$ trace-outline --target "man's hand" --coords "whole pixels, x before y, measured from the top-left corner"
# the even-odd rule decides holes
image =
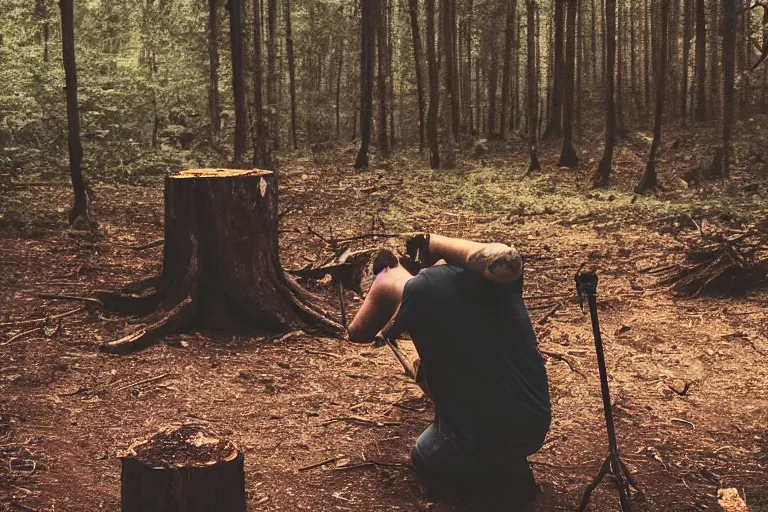
[[[427,268],[433,265],[430,248],[430,234],[421,233],[410,237],[406,241],[406,254],[413,262],[418,263],[421,268]]]
[[[499,243],[489,243],[479,250],[470,255],[468,259],[466,268],[482,275],[487,279],[493,282],[502,284],[512,282],[520,278],[522,271],[522,260],[518,252],[512,247]]]

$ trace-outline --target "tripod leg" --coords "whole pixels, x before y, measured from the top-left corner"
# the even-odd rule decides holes
[[[590,497],[595,488],[597,487],[608,472],[610,468],[611,459],[608,456],[603,463],[599,472],[595,478],[585,491],[578,512],[584,512],[589,502]]]
[[[630,472],[625,464],[621,459],[617,457],[620,467],[625,477],[629,483],[634,489],[640,491],[635,481]]]
[[[622,512],[630,512],[630,507],[628,497],[629,492],[628,483],[624,476],[622,468],[618,458],[615,454],[610,454],[608,460],[610,461],[611,471],[614,477],[619,495]]]

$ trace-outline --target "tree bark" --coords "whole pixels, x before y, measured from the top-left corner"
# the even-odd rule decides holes
[[[546,128],[542,136],[543,139],[562,136],[563,132],[562,127],[562,116],[563,112],[562,105],[564,89],[563,53],[564,45],[564,34],[565,0],[554,0],[554,44],[552,100],[552,111]]]
[[[527,115],[529,154],[530,159],[528,168],[525,175],[529,175],[531,172],[541,169],[537,155],[538,131],[537,115],[538,111],[538,87],[536,63],[536,43],[535,39],[536,21],[536,13],[537,5],[535,0],[527,0],[527,83]]]
[[[437,170],[440,166],[440,159],[438,137],[439,89],[439,81],[437,61],[435,47],[435,0],[426,0],[426,34],[427,56],[429,80],[430,98],[427,116],[427,136],[430,155],[430,167]]]
[[[638,194],[642,194],[651,189],[655,188],[657,184],[656,157],[661,140],[661,136],[668,61],[667,57],[669,33],[668,27],[669,23],[670,0],[661,0],[661,10],[654,21],[654,25],[658,26],[658,55],[655,60],[656,64],[655,74],[656,78],[656,100],[653,137],[644,174],[634,191]],[[674,37],[674,32],[671,36]]]
[[[650,9],[649,0],[645,0],[644,21],[644,42],[645,46],[643,67],[644,65],[644,103],[646,110],[651,108],[651,55],[653,52],[653,38],[651,32],[649,19],[653,16],[653,11]]]
[[[495,29],[491,28],[486,35],[487,43],[488,66],[487,89],[488,113],[487,128],[488,138],[493,139],[497,138],[498,134],[496,130],[497,101],[498,69],[497,33]]]
[[[692,12],[693,14],[692,6],[688,1],[683,0],[683,39],[682,44],[682,69],[680,87],[680,106],[679,115],[684,121],[687,116],[688,111],[689,77],[689,67],[690,47],[692,32]]]
[[[624,111],[624,75],[625,27],[626,27],[624,11],[621,2],[618,5],[618,25],[616,67],[617,71],[616,75],[616,92],[615,96],[617,117],[617,134],[625,136],[627,132]]]
[[[446,83],[450,96],[451,118],[450,116],[453,142],[456,145],[459,141],[461,136],[460,129],[460,104],[459,81],[458,51],[457,24],[457,11],[456,4],[457,0],[446,0],[449,8],[448,11],[449,16],[445,23],[450,44],[446,55],[450,73],[450,83]]]
[[[387,85],[389,109],[389,144],[390,150],[394,149],[396,145],[395,116],[395,100],[394,85],[395,77],[393,69],[394,50],[393,43],[393,20],[395,13],[393,0],[386,0],[386,32],[385,30],[387,45],[387,73],[388,81]]]
[[[696,35],[695,54],[695,62],[696,68],[695,72],[696,96],[695,117],[697,121],[704,121],[706,118],[707,105],[706,104],[706,21],[705,0],[695,0]]]
[[[231,57],[232,65],[232,83],[234,102],[235,122],[234,163],[241,163],[245,150],[247,134],[247,113],[245,99],[243,64],[242,6],[242,0],[229,0]]]
[[[501,104],[500,127],[500,138],[504,139],[507,120],[507,114],[510,103],[510,85],[511,75],[512,53],[514,38],[514,30],[516,23],[517,0],[506,0],[507,8],[506,16],[502,79]]]
[[[280,145],[279,136],[279,110],[277,102],[276,91],[277,80],[276,67],[277,22],[278,0],[268,0],[267,4],[268,26],[267,63],[267,101],[269,116],[269,126],[268,130],[271,142],[271,149],[279,149]]]
[[[295,67],[293,41],[291,19],[291,0],[284,0],[284,4],[286,39],[286,50],[288,63],[289,75],[290,100],[291,104],[291,136],[294,149],[298,149],[297,138],[296,113],[296,97],[295,74]]]
[[[279,262],[277,230],[277,186],[274,174],[269,171],[199,169],[169,175],[165,181],[165,241],[162,272],[153,291],[145,296],[122,296],[109,292],[96,294],[108,309],[135,314],[150,314],[148,327],[101,346],[104,352],[125,353],[146,348],[167,334],[196,328],[205,328],[223,332],[249,332],[255,329],[279,332],[309,328],[329,333],[339,333],[341,329],[293,280],[284,274]]]
[[[605,5],[606,20],[605,35],[605,44],[607,52],[606,65],[606,120],[604,153],[595,175],[595,186],[606,185],[610,176],[612,165],[612,161],[617,129],[616,109],[614,96],[615,92],[616,33],[616,0],[606,0]]]
[[[723,153],[722,162],[721,177],[726,178],[730,176],[730,163],[732,151],[731,142],[734,121],[735,105],[735,52],[736,32],[737,0],[722,0],[722,61],[723,91],[721,120]]]
[[[710,111],[713,113],[717,111],[717,107],[720,106],[719,99],[719,89],[721,85],[721,78],[719,74],[719,33],[721,20],[719,20],[720,8],[720,3],[726,0],[710,0],[710,45],[709,49],[710,63],[710,84],[709,99]]]
[[[208,43],[209,65],[209,79],[208,102],[209,116],[212,134],[214,138],[218,137],[221,128],[220,113],[219,77],[218,73],[219,65],[218,38],[218,24],[217,20],[218,0],[208,0],[209,15],[208,18]]]
[[[43,50],[43,62],[49,62],[49,21],[48,10],[46,4],[46,0],[36,0],[35,9],[36,18],[41,25],[40,41],[42,42]]]
[[[368,167],[369,163],[368,152],[370,143],[373,113],[373,82],[374,52],[376,36],[376,24],[378,5],[379,0],[362,2],[361,16],[362,22],[361,26],[360,87],[361,104],[360,109],[360,123],[361,143],[354,166],[357,170]]]
[[[268,136],[268,126],[264,118],[263,99],[263,77],[262,62],[263,50],[261,24],[261,8],[259,4],[259,0],[253,0],[253,22],[254,51],[253,80],[255,139],[253,142],[253,162],[256,167],[268,169],[272,167],[271,151],[269,151],[267,142]]]
[[[337,140],[340,140],[340,124],[341,92],[341,80],[344,58],[344,54],[345,40],[342,40],[338,50],[338,66],[336,76],[336,87],[335,110],[336,136]]]
[[[578,0],[567,0],[566,39],[564,77],[563,118],[563,144],[559,164],[562,167],[574,168],[578,167],[578,156],[573,145],[573,123],[574,101],[574,82],[576,51],[576,19],[579,6]]]
[[[59,4],[61,13],[63,63],[65,74],[65,89],[68,126],[68,147],[70,162],[70,172],[74,197],[73,207],[69,214],[68,219],[71,225],[81,227],[90,227],[89,210],[89,203],[84,181],[82,175],[82,165],[83,151],[80,136],[80,120],[78,108],[78,86],[75,47],[73,0],[60,0]]]
[[[472,63],[477,61],[472,59],[473,7],[473,0],[467,0],[467,11],[465,35],[466,39],[466,44],[465,55],[466,59],[465,68],[465,93],[463,105],[465,114],[465,123],[469,128],[470,133],[474,135],[476,133],[472,102]]]
[[[417,94],[419,122],[419,151],[423,152],[425,141],[425,107],[423,79],[423,54],[420,29],[418,17],[419,13],[418,0],[408,0],[413,48]]]
[[[386,0],[373,0],[377,5],[378,13],[376,25],[377,35],[378,65],[378,98],[379,112],[379,149],[386,160],[390,157],[390,151],[389,140],[387,132],[387,95],[388,91],[387,86],[387,63],[388,59],[387,54],[386,13]]]
[[[596,4],[595,0],[591,0],[590,16],[591,26],[590,38],[591,40],[590,49],[592,57],[591,58],[591,84],[594,85],[597,83],[598,70],[597,72],[597,30],[596,26],[597,12]]]

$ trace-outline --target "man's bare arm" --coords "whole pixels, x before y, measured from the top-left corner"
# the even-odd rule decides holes
[[[388,271],[384,271],[376,277],[363,304],[348,328],[348,336],[350,341],[357,343],[369,343],[389,322],[396,312],[402,296],[402,287],[399,287],[399,295],[397,284]]]
[[[469,269],[482,275],[493,282],[506,283],[519,279],[522,274],[522,260],[515,248],[499,243],[480,243],[462,239],[452,238],[434,234],[429,234],[429,253],[432,260],[436,261],[442,259],[450,264]]]

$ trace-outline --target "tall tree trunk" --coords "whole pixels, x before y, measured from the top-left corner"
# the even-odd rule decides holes
[[[475,134],[475,127],[472,102],[472,65],[473,61],[472,56],[472,41],[473,19],[473,0],[467,0],[467,9],[465,33],[465,44],[466,42],[465,56],[466,60],[465,65],[465,95],[463,105],[465,114],[465,123],[469,128],[471,134]]]
[[[578,43],[578,57],[576,77],[576,91],[575,111],[574,115],[577,130],[581,135],[582,127],[583,82],[586,72],[586,44],[584,34],[584,24],[585,2],[580,2],[577,0],[578,7],[577,22],[577,35],[576,40]]]
[[[617,131],[616,120],[616,109],[614,96],[615,92],[616,33],[616,0],[606,0],[605,5],[606,18],[605,39],[607,51],[606,68],[606,120],[604,153],[595,175],[595,185],[599,186],[607,184],[611,172],[613,153]]]
[[[295,70],[294,51],[293,44],[291,20],[291,0],[284,0],[285,32],[286,30],[286,50],[288,63],[291,110],[291,136],[294,149],[298,148],[297,140],[296,101]]]
[[[536,21],[536,13],[537,5],[535,0],[527,0],[527,34],[526,38],[527,50],[527,114],[528,136],[529,153],[530,157],[529,166],[525,174],[527,175],[532,172],[540,169],[537,153],[538,133],[537,129],[538,125],[537,121],[538,103],[538,87],[536,63],[536,43],[535,39]]]
[[[542,138],[559,137],[562,135],[562,103],[564,87],[563,56],[563,52],[564,44],[563,40],[564,32],[565,0],[554,0],[554,50],[552,100],[552,112]]]
[[[70,171],[74,197],[73,207],[69,215],[69,224],[90,227],[88,199],[81,168],[83,153],[80,137],[80,123],[77,90],[78,86],[75,50],[73,0],[60,0],[63,62],[65,74],[65,83],[66,105],[68,124],[68,146],[70,161]]]
[[[277,81],[276,67],[277,23],[278,0],[268,0],[267,5],[268,27],[267,62],[267,101],[269,113],[269,126],[268,130],[270,135],[272,148],[279,149],[280,144],[279,139],[279,107],[277,103],[276,89]]]
[[[447,140],[445,144],[441,164],[442,168],[451,169],[456,167],[456,128],[454,124],[454,80],[454,62],[453,47],[454,39],[453,34],[455,25],[452,20],[453,9],[451,0],[441,0],[440,20],[441,24],[440,30],[445,68],[443,72],[445,101],[443,113],[447,136]]]
[[[36,0],[35,10],[36,12],[36,18],[41,25],[40,42],[42,42],[43,50],[43,62],[47,63],[49,60],[49,18],[48,9],[46,4],[46,0]]]
[[[388,159],[390,156],[390,149],[387,131],[387,50],[386,23],[386,0],[375,0],[377,4],[378,12],[376,27],[377,33],[378,67],[378,95],[380,115],[379,120],[379,148],[383,156]]]
[[[489,139],[496,139],[498,135],[496,128],[497,102],[498,68],[498,57],[496,35],[495,29],[490,29],[486,35],[487,40],[487,46],[486,53],[488,56],[489,65],[487,81],[488,111],[487,130]]]
[[[591,58],[591,71],[590,84],[594,86],[597,82],[597,74],[598,76],[597,65],[598,61],[597,57],[598,53],[597,52],[597,9],[595,0],[591,0],[590,13],[591,29],[590,38],[591,42],[590,46]]]
[[[689,80],[689,68],[690,46],[691,41],[693,13],[692,6],[687,0],[683,0],[683,24],[682,67],[680,87],[680,109],[679,114],[684,122],[687,115],[688,108]]]
[[[721,85],[719,71],[719,42],[720,22],[719,18],[720,10],[720,3],[725,0],[710,0],[710,45],[709,49],[710,63],[710,93],[709,97],[710,111],[714,114],[720,105],[719,98],[719,89]]]
[[[387,69],[388,83],[387,85],[389,109],[389,136],[390,148],[394,148],[396,144],[395,117],[395,103],[394,84],[395,78],[392,64],[394,59],[393,33],[392,29],[393,25],[393,19],[395,14],[393,0],[386,0],[386,31],[385,31],[387,43]]]
[[[254,51],[253,74],[254,114],[255,133],[253,162],[255,166],[265,169],[270,169],[272,165],[271,159],[271,155],[268,151],[267,138],[267,125],[264,118],[263,105],[263,77],[262,62],[263,50],[261,24],[261,9],[259,4],[259,0],[253,0],[253,27]]]
[[[695,117],[697,121],[704,121],[706,117],[707,106],[706,101],[706,21],[705,0],[695,0],[696,35],[695,54],[695,74],[696,96]]]
[[[564,74],[563,119],[563,144],[559,163],[560,167],[576,168],[578,164],[578,157],[573,145],[573,123],[574,101],[574,82],[576,51],[576,22],[579,0],[567,0],[566,40]]]
[[[338,141],[340,138],[340,126],[341,84],[341,80],[344,58],[344,50],[346,41],[342,40],[338,50],[339,55],[338,58],[338,65],[336,77],[336,137]]]
[[[435,48],[435,0],[426,0],[426,32],[427,58],[429,81],[429,104],[427,116],[427,137],[430,155],[430,168],[435,169],[440,168],[440,160],[438,138],[439,89],[437,59]]]
[[[450,75],[450,83],[446,84],[450,93],[451,121],[452,134],[454,143],[458,143],[460,139],[460,104],[459,81],[458,49],[457,24],[457,11],[456,4],[458,0],[447,0],[449,7],[449,12],[450,16],[446,25],[448,32],[450,44],[448,59]]]
[[[636,46],[636,14],[638,7],[637,3],[633,2],[629,6],[630,16],[629,23],[630,27],[629,31],[630,35],[630,88],[632,96],[632,104],[636,113],[640,111],[640,96],[638,91],[637,74],[637,58],[638,50]]]
[[[679,56],[678,46],[680,9],[680,0],[672,0],[670,7],[670,17],[668,29],[668,37],[667,42],[668,48],[667,57],[668,61],[667,68],[668,77],[667,84],[668,90],[666,95],[669,99],[670,105],[670,112],[674,117],[678,108],[673,108],[679,104],[678,92],[679,80],[678,75],[680,68],[677,64]]]
[[[481,63],[483,62],[479,54],[475,61],[475,107],[476,127],[478,135],[482,135],[484,124],[482,114],[482,93],[483,89],[481,81]]]
[[[735,52],[736,32],[737,0],[722,0],[722,65],[723,89],[721,122],[722,134],[722,162],[721,177],[727,178],[730,173],[730,163],[732,151],[731,142],[734,121],[735,103]]]
[[[643,53],[644,55],[644,103],[646,112],[651,106],[651,64],[650,62],[653,51],[652,42],[652,35],[649,21],[654,12],[649,7],[649,0],[645,0],[645,6],[643,18],[644,20],[644,39],[645,49]]]
[[[370,143],[373,113],[373,84],[374,52],[376,36],[376,28],[377,14],[380,8],[378,4],[379,0],[362,2],[361,16],[362,22],[361,28],[360,85],[361,89],[360,120],[361,145],[357,155],[354,167],[358,170],[369,166],[368,152]]]
[[[510,87],[512,56],[512,51],[514,39],[514,30],[516,22],[516,14],[517,0],[506,0],[507,8],[505,30],[505,38],[503,58],[502,84],[501,97],[500,136],[501,140],[505,138],[505,132],[507,117],[508,107],[510,103]]]
[[[242,0],[229,0],[230,22],[230,32],[232,71],[232,83],[234,100],[235,120],[234,159],[236,164],[241,163],[245,151],[247,134],[247,113],[245,101],[245,93],[243,73],[243,46],[242,23]]]
[[[616,101],[617,119],[617,134],[626,135],[627,131],[624,113],[624,65],[625,37],[626,17],[624,14],[624,9],[621,2],[618,5],[618,15],[617,60],[616,93],[615,97]]]
[[[417,96],[419,115],[419,152],[423,151],[425,140],[425,108],[424,103],[423,68],[423,54],[421,36],[419,24],[419,16],[418,0],[408,0],[410,15],[410,23],[412,36],[417,92]]]
[[[655,15],[654,25],[658,27],[658,55],[655,61],[656,65],[655,74],[656,100],[653,138],[644,174],[634,192],[641,194],[657,186],[656,157],[661,140],[661,135],[668,62],[667,54],[668,39],[675,36],[674,32],[670,35],[668,28],[669,22],[670,0],[660,0],[661,4],[660,14]]]
[[[208,28],[209,78],[208,103],[210,123],[213,137],[217,137],[221,128],[220,114],[219,77],[218,73],[219,65],[218,38],[218,29],[217,16],[218,4],[217,0],[208,0],[209,13],[208,22]]]

